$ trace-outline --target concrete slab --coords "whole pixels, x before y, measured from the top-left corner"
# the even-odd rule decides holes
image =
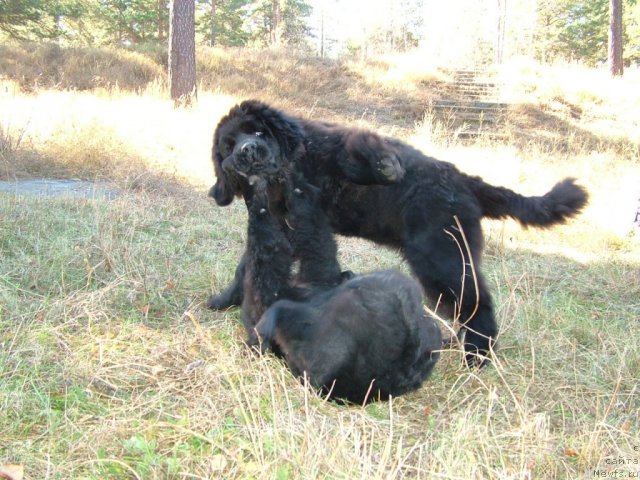
[[[105,184],[99,184],[87,181],[75,180],[37,179],[30,180],[0,181],[0,192],[10,193],[20,196],[28,195],[44,197],[81,198],[90,199],[111,200],[117,198],[119,195],[115,189]]]

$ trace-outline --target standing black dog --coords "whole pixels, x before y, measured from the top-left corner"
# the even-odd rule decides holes
[[[219,205],[228,205],[242,190],[238,177],[225,172],[222,162],[240,155],[247,149],[268,150],[271,159],[287,158],[321,193],[321,207],[326,213],[335,233],[363,237],[400,250],[411,266],[427,294],[452,316],[457,310],[466,333],[464,338],[467,363],[482,365],[489,350],[493,347],[498,331],[491,298],[480,269],[484,241],[480,221],[482,217],[496,218],[513,217],[526,226],[547,227],[564,222],[579,212],[587,203],[588,193],[571,179],[565,179],[541,197],[524,197],[508,189],[487,184],[481,178],[464,174],[449,163],[434,159],[398,140],[380,137],[374,133],[290,116],[261,102],[249,100],[234,107],[219,123],[214,136],[213,159],[217,181],[209,193]],[[208,306],[217,310],[241,303],[244,262],[240,262],[233,284],[224,293],[209,298]]]
[[[311,385],[321,390],[331,399],[361,404],[378,399],[386,399],[418,388],[430,374],[438,359],[443,338],[436,322],[423,312],[421,288],[417,282],[397,271],[378,272],[352,278],[335,287],[328,286],[327,281],[338,282],[342,277],[337,263],[335,247],[330,228],[317,204],[317,189],[307,184],[300,174],[274,174],[261,171],[261,177],[255,174],[265,158],[262,152],[245,150],[244,154],[227,161],[224,168],[230,173],[237,172],[244,178],[242,189],[248,209],[249,219],[242,317],[250,345],[260,345],[263,351],[271,349],[284,356],[294,375],[307,378]],[[315,250],[306,253],[315,258],[317,270],[308,269],[302,279],[299,272],[293,285],[291,277],[294,247],[290,238]]]

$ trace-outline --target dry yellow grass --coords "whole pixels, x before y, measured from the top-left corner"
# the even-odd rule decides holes
[[[202,94],[197,107],[189,110],[174,110],[171,103],[152,93],[138,95],[120,91],[108,93],[78,92],[48,90],[35,94],[16,94],[0,97],[3,107],[1,124],[5,135],[10,136],[15,144],[20,137],[20,143],[11,162],[5,157],[4,175],[77,176],[84,178],[100,177],[124,180],[140,175],[143,169],[162,172],[202,184],[210,183],[212,172],[209,161],[214,123],[235,103],[232,98],[224,95]]]
[[[509,84],[526,106],[509,119],[507,140],[496,143],[483,138],[466,144],[447,136],[446,129],[424,113],[433,72],[413,63],[407,82],[399,81],[409,68],[400,59],[348,65],[269,52],[207,50],[201,56],[199,103],[194,108],[174,110],[158,77],[131,87],[110,83],[83,91],[29,87],[18,79],[3,79],[0,94],[0,177],[49,176],[110,180],[124,190],[113,202],[0,196],[0,463],[23,464],[29,478],[297,478],[424,478],[470,479],[594,478],[596,471],[638,474],[635,463],[612,464],[620,458],[640,461],[640,392],[637,385],[640,368],[640,248],[632,224],[640,182],[636,117],[625,113],[640,97],[631,86],[633,75],[614,83],[594,72],[518,66]],[[468,372],[456,350],[445,351],[433,377],[420,391],[367,408],[337,406],[324,401],[298,383],[276,358],[251,356],[241,345],[243,334],[236,311],[213,313],[202,307],[205,297],[228,283],[244,244],[246,211],[240,202],[224,209],[213,206],[203,194],[214,180],[210,160],[211,138],[216,122],[236,100],[260,97],[297,113],[365,126],[402,137],[435,157],[452,161],[466,171],[528,194],[540,194],[565,175],[576,176],[593,196],[586,213],[568,225],[547,231],[523,230],[512,222],[486,222],[488,243],[484,269],[492,285],[501,326],[500,349],[491,368]],[[363,272],[380,268],[406,268],[398,255],[361,240],[340,238],[340,259],[345,268]],[[536,121],[534,135],[524,136],[518,123]],[[132,53],[119,67],[146,62]],[[602,78],[602,87],[595,81],[577,82],[576,78]],[[557,87],[543,82],[553,74]],[[598,125],[611,124],[614,136]],[[594,114],[571,115],[576,108]]]

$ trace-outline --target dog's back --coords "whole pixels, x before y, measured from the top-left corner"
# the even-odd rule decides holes
[[[418,388],[431,372],[437,361],[442,341],[440,330],[434,320],[424,314],[420,287],[414,280],[397,271],[385,271],[358,276],[332,289],[316,295],[305,302],[281,301],[274,304],[257,327],[259,336],[265,341],[275,341],[284,354],[294,374],[302,375],[304,371],[314,387],[321,388],[333,398],[359,403],[402,393]]]

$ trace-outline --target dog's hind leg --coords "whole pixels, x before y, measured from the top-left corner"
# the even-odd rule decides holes
[[[421,283],[427,296],[434,302],[439,301],[438,313],[457,319],[465,332],[464,343],[466,363],[470,366],[481,366],[485,364],[489,352],[495,344],[498,329],[494,314],[492,299],[479,267],[483,242],[481,229],[477,222],[467,222],[463,236],[456,225],[446,229],[432,227],[425,229],[426,222],[421,222],[421,227],[408,234],[404,243],[404,254],[414,273]]]

